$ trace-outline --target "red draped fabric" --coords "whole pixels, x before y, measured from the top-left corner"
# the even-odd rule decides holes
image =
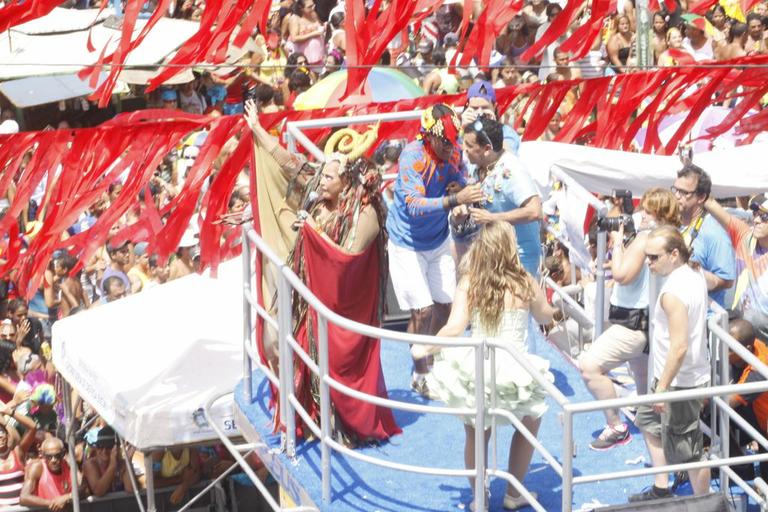
[[[347,85],[344,97],[359,94],[366,78],[370,72],[371,66],[377,63],[386,49],[388,44],[395,36],[406,28],[418,4],[412,0],[393,0],[386,10],[380,11],[381,0],[377,0],[366,16],[363,0],[347,0],[346,4],[346,58],[348,71],[347,78]]]
[[[363,253],[351,255],[342,252],[311,229],[305,227],[303,231],[302,250],[306,273],[306,284],[322,303],[341,316],[368,325],[379,325],[380,280],[381,264],[377,243],[372,243]],[[328,336],[329,369],[331,377],[355,390],[384,398],[388,397],[380,361],[380,340],[363,336],[329,323]],[[345,432],[360,440],[384,440],[401,432],[394,419],[391,409],[377,406],[349,397],[331,389],[331,400]],[[319,417],[319,406],[311,396],[309,368],[300,362],[295,376],[297,395],[314,418]],[[305,351],[310,352],[307,328],[311,328],[318,343],[316,313],[310,308],[307,321],[298,330],[296,338]]]
[[[56,7],[61,4],[63,0],[9,0],[0,10],[0,32],[5,31],[12,27],[43,16],[49,13]]]

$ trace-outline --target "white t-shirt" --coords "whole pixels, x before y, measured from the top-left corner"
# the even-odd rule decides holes
[[[661,300],[664,294],[670,294],[680,300],[686,307],[688,314],[688,350],[675,379],[671,382],[671,386],[688,387],[700,386],[710,381],[710,371],[706,331],[706,320],[708,296],[706,284],[703,274],[686,264],[676,269],[669,274],[660,291],[655,307],[653,318],[653,355],[654,375],[657,379],[661,377],[670,347],[668,319],[661,305]]]

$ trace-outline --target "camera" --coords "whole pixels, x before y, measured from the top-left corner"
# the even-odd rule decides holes
[[[634,211],[631,191],[622,189],[614,189],[612,192],[612,198],[621,200],[620,205],[621,215],[614,217],[605,217],[598,219],[597,226],[599,231],[618,231],[619,227],[623,225],[626,231],[632,233],[635,229],[632,215]]]

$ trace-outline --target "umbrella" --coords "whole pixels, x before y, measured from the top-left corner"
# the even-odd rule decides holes
[[[361,95],[348,96],[344,101],[340,101],[346,88],[347,80],[347,70],[336,71],[318,82],[309,89],[297,97],[293,107],[297,110],[310,110],[344,105],[394,101],[424,96],[425,92],[410,78],[402,72],[390,68],[374,67],[365,81]]]

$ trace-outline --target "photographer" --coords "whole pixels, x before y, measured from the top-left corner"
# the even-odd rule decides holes
[[[607,375],[608,372],[629,361],[638,394],[645,394],[647,390],[647,367],[649,279],[649,272],[645,257],[645,246],[649,231],[660,225],[679,225],[680,214],[677,200],[670,191],[660,188],[652,188],[644,194],[640,204],[642,211],[642,222],[635,238],[628,242],[624,233],[634,230],[631,215],[631,196],[626,194],[621,216],[603,218],[598,224],[598,229],[608,231],[612,245],[612,257],[609,265],[615,282],[610,299],[609,319],[611,324],[592,345],[589,351],[582,353],[578,361],[582,377],[593,396],[600,400],[617,398],[613,382]],[[628,443],[632,439],[626,424],[622,422],[618,409],[605,409],[607,425],[597,439],[590,443],[590,448],[600,451]]]

